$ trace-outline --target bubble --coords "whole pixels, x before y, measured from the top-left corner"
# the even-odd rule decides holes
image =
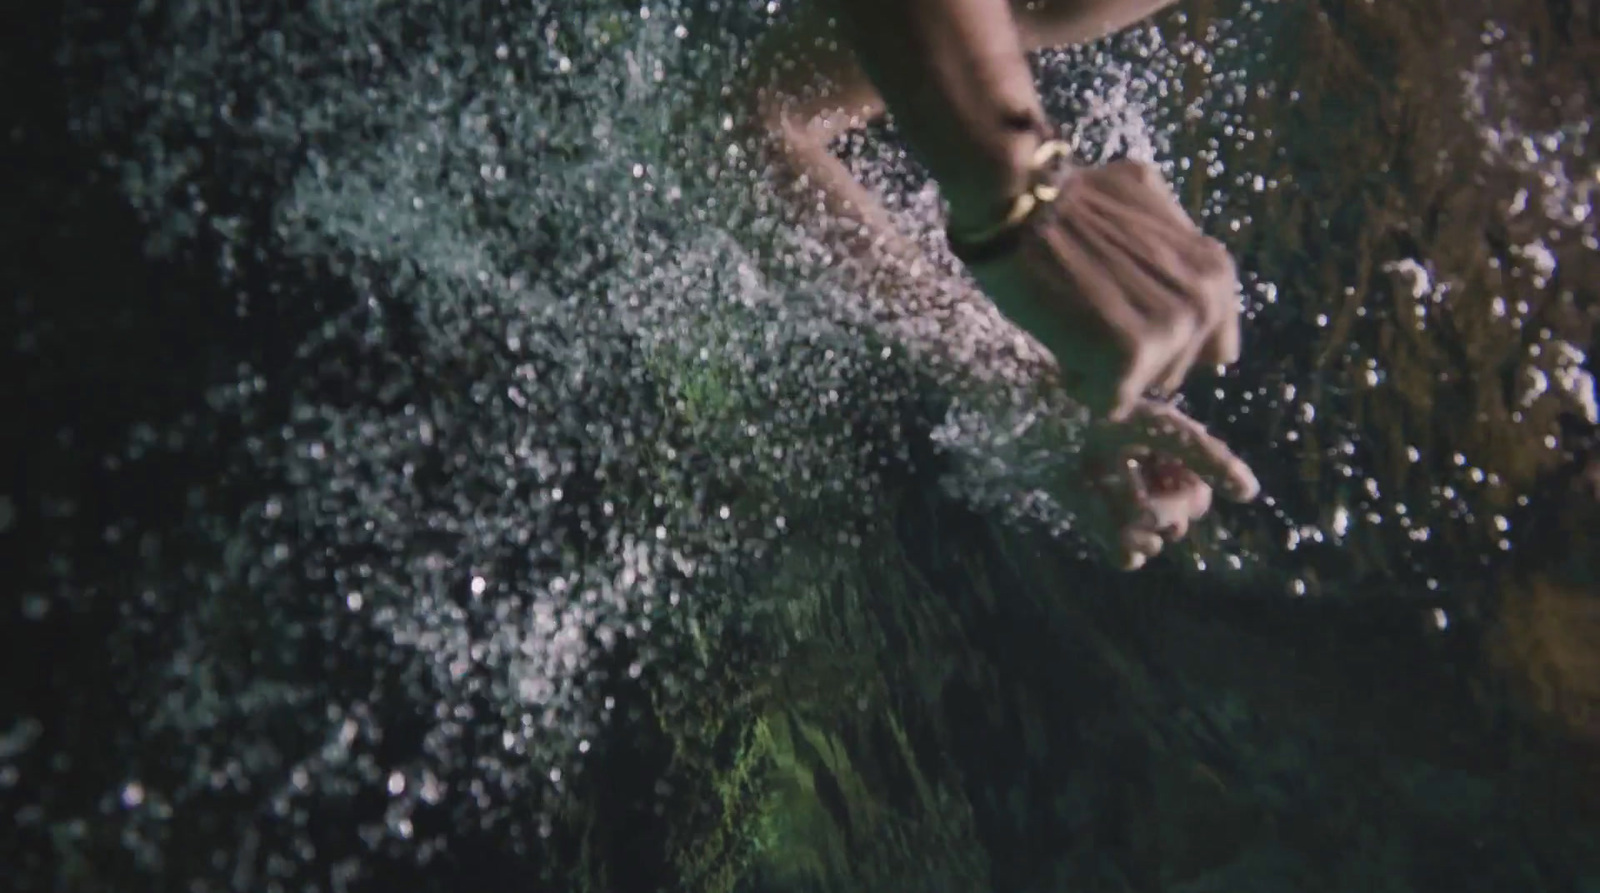
[[[136,781],[131,781],[124,785],[121,791],[120,798],[124,807],[131,809],[141,806],[145,801],[145,791],[143,785]]]
[[[42,735],[45,727],[36,719],[24,718],[13,722],[8,730],[0,734],[0,760],[9,760],[28,752]]]
[[[24,593],[21,599],[21,610],[24,617],[30,620],[37,621],[44,619],[50,613],[51,603],[49,598],[42,593]]]

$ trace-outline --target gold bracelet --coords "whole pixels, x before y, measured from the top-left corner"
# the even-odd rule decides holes
[[[1021,225],[1039,206],[1050,204],[1058,198],[1061,190],[1060,180],[1049,176],[1055,163],[1071,157],[1072,148],[1066,141],[1052,139],[1042,142],[1031,154],[1028,169],[1030,186],[1013,200],[1007,213],[998,223],[976,233],[960,234],[950,233],[949,238],[953,245],[959,244],[965,251],[980,250],[985,245]]]

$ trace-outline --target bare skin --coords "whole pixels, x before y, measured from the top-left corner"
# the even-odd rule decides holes
[[[1030,333],[1055,358],[1054,380],[1098,418],[1084,466],[1099,504],[1093,531],[1130,570],[1142,566],[1209,511],[1215,490],[1241,501],[1254,498],[1259,486],[1247,465],[1196,421],[1148,392],[1175,392],[1193,366],[1232,363],[1239,353],[1238,288],[1232,263],[1221,246],[1200,234],[1156,171],[1130,161],[1070,173],[1051,215],[1035,215],[1015,250],[968,265],[968,272],[1006,317]],[[827,149],[829,141],[892,110],[910,148],[929,167],[947,204],[951,232],[987,230],[1030,185],[1029,159],[1049,132],[1024,52],[1085,42],[1127,27],[1170,4],[1169,0],[819,0],[802,4],[764,39],[752,63],[748,109],[768,138],[768,155],[794,201],[848,227],[831,229],[853,252],[899,277],[908,300],[931,286],[918,249],[897,232],[881,202]]]

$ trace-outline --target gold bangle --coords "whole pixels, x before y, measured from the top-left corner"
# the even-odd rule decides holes
[[[950,234],[951,240],[967,246],[977,247],[991,241],[1022,224],[1039,206],[1052,203],[1060,196],[1060,180],[1049,176],[1055,163],[1071,157],[1072,149],[1067,142],[1060,140],[1046,140],[1036,147],[1030,157],[1028,175],[1031,182],[1026,190],[1014,198],[1005,216],[997,223],[983,230],[968,234]]]

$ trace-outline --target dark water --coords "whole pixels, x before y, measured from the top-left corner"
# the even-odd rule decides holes
[[[1188,404],[1259,466],[1268,499],[1222,513],[1191,547],[1134,578],[1103,569],[1071,532],[1073,414],[1034,393],[1004,327],[965,291],[929,298],[939,320],[886,305],[763,202],[761,181],[700,97],[737,72],[766,10],[595,3],[291,3],[248,8],[174,2],[29,12],[30,50],[4,62],[23,102],[6,135],[7,455],[0,533],[14,599],[7,620],[8,715],[0,718],[0,862],[17,890],[1596,890],[1600,606],[1594,585],[1594,395],[1588,355],[1596,297],[1591,17],[1558,4],[1445,13],[1431,4],[1189,4],[1155,28],[1038,60],[1049,106],[1078,125],[1085,157],[1134,153],[1166,165],[1192,210],[1241,256],[1252,327],[1242,368],[1191,386]],[[885,130],[841,148],[921,235],[938,219],[931,192]]]

